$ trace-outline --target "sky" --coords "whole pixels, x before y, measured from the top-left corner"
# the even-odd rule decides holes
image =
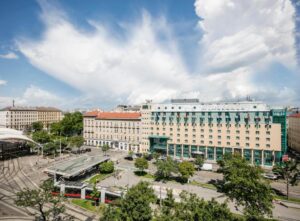
[[[198,98],[203,102],[211,102],[244,100],[247,96],[272,105],[300,106],[300,0],[183,0],[92,0],[86,1],[72,0],[1,0],[0,5],[0,108],[11,105],[14,99],[16,105],[33,106],[55,106],[65,110],[76,108],[96,108],[109,109],[119,104],[141,104],[148,98],[154,102],[165,102],[172,98]]]

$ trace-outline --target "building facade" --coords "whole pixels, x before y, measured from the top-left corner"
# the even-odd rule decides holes
[[[56,108],[50,107],[8,107],[1,110],[0,111],[0,127],[2,127],[14,129],[23,131],[27,129],[29,129],[33,122],[37,122],[39,121],[43,123],[44,127],[44,128],[48,128],[50,125],[52,123],[60,121],[62,118],[62,111]]]
[[[222,158],[225,153],[239,153],[249,161],[255,164],[267,166],[271,166],[276,162],[280,162],[282,154],[286,152],[287,145],[286,118],[286,110],[281,108],[272,109],[267,105],[260,102],[254,102],[216,103],[200,103],[196,100],[178,100],[167,104],[155,104],[149,103],[142,105],[142,137],[140,150],[144,151],[157,152],[177,158],[188,158],[193,157],[197,154],[201,154],[208,160],[215,161]]]
[[[141,122],[141,114],[138,112],[106,112],[92,111],[84,114],[84,118],[83,123],[84,127],[83,134],[85,140],[85,144],[95,146],[101,146],[107,143],[111,148],[116,149],[128,151],[140,152]]]
[[[288,146],[294,150],[300,153],[300,113],[296,113],[288,116]]]

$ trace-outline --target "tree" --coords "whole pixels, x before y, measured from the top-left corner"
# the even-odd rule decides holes
[[[162,179],[164,181],[170,178],[172,173],[176,173],[177,171],[177,164],[171,157],[167,157],[166,160],[158,160],[156,164],[157,168],[155,175],[157,179]]]
[[[39,189],[35,189],[33,190],[26,188],[16,194],[17,199],[16,197],[15,203],[17,206],[26,207],[30,207],[39,211],[39,215],[43,221],[50,220],[50,217],[52,217],[51,220],[58,220],[61,213],[65,212],[65,208],[62,203],[63,199],[61,196],[53,196],[51,193],[53,189],[53,182],[52,182],[48,180],[41,184]]]
[[[50,142],[45,144],[44,143],[43,150],[43,151],[45,155],[52,155],[53,153],[54,157],[58,146],[55,142]]]
[[[273,171],[274,172],[275,172],[282,176],[285,181],[286,185],[287,200],[288,198],[289,200],[289,185],[296,186],[294,185],[298,185],[298,180],[297,178],[300,174],[300,170],[299,166],[300,166],[299,162],[295,160],[291,160],[283,162],[281,164],[277,165],[274,166]]]
[[[35,131],[41,131],[43,128],[43,123],[39,121],[35,122],[33,122],[32,125],[32,130]]]
[[[152,213],[151,204],[156,202],[157,199],[154,193],[154,190],[150,187],[148,182],[142,181],[128,190],[125,196],[121,199],[119,208],[110,207],[106,209],[103,216],[105,221],[111,220],[122,221],[124,220],[129,221],[150,221],[152,218]]]
[[[50,141],[50,136],[46,131],[42,130],[43,131],[37,131],[32,134],[32,138],[35,142],[40,143],[42,144],[47,143]]]
[[[84,143],[84,138],[81,136],[74,136],[70,138],[70,145],[74,147],[80,148]]]
[[[199,170],[200,170],[204,163],[204,158],[201,156],[197,156],[195,160],[195,162],[194,162],[198,169]]]
[[[195,171],[194,164],[190,162],[186,161],[184,161],[178,164],[178,170],[181,175],[182,180],[185,182],[189,179],[189,177],[193,176]]]
[[[65,114],[63,119],[60,121],[61,127],[61,131],[64,136],[69,136],[80,135],[82,134],[83,126],[83,117],[81,113],[79,112],[75,112],[73,113],[67,113]]]
[[[94,201],[95,201],[95,205],[98,205],[100,194],[100,193],[96,187],[96,183],[94,183],[92,193],[91,191],[91,196]]]
[[[156,162],[161,155],[160,153],[156,152],[153,153],[153,158],[154,158]]]
[[[114,163],[112,161],[109,161],[105,162],[101,164],[100,164],[99,168],[101,173],[112,173],[114,170]]]
[[[104,144],[101,148],[104,154],[105,157],[107,152],[110,148],[108,144]]]
[[[154,220],[157,221],[171,221],[176,220],[195,221],[193,220],[202,221],[231,221],[238,220],[230,211],[226,203],[226,202],[221,204],[213,199],[209,201],[205,201],[201,199],[194,194],[184,191],[180,193],[180,202],[175,202],[172,194],[168,190],[167,198],[163,201],[163,205],[160,210],[160,211],[156,216]]]
[[[143,157],[139,158],[138,157],[135,161],[135,167],[137,168],[143,173],[145,169],[148,169],[148,161]]]
[[[61,135],[62,129],[62,127],[61,122],[55,122],[51,124],[50,127],[50,132],[53,134],[59,136],[57,135]]]
[[[261,167],[249,165],[247,161],[239,155],[225,155],[223,160],[218,162],[220,166],[220,170],[223,174],[223,184],[221,189],[231,200],[235,200],[236,204],[244,207],[244,214],[249,217],[256,218],[260,218],[265,215],[272,216],[272,207],[273,193],[269,183],[262,178],[262,171]]]

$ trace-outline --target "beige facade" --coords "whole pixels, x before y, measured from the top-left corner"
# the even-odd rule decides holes
[[[101,112],[95,111],[84,114],[84,122],[83,120],[84,128],[83,133],[86,145],[99,146],[106,144],[108,144],[111,148],[128,151],[140,152],[139,146],[140,148],[141,130],[141,117],[140,113],[122,112]]]
[[[51,123],[60,121],[62,118],[62,113],[59,109],[48,107],[7,107],[9,108],[2,109],[0,112],[0,127],[1,127],[9,128],[19,130],[24,130],[29,129],[33,122],[38,122],[38,121],[42,122],[45,128],[47,128]]]
[[[297,114],[293,114],[288,117],[288,125],[289,123],[288,132],[288,143],[289,147],[296,151],[300,153],[300,115],[299,113]]]
[[[195,154],[201,154],[208,160],[215,161],[222,158],[223,154],[230,152],[238,152],[253,163],[271,167],[276,161],[280,161],[282,155],[286,150],[286,122],[285,109],[272,109],[268,106],[260,102],[213,103],[202,104],[196,101],[192,103],[184,102],[165,104],[154,104],[150,103],[142,105],[142,130],[141,151],[158,152],[178,158],[186,158],[195,157]]]

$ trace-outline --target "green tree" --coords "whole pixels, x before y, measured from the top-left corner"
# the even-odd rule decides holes
[[[33,190],[26,188],[16,194],[16,198],[15,203],[17,206],[24,207],[30,207],[39,211],[39,214],[38,214],[43,221],[50,220],[59,220],[60,214],[61,214],[65,211],[65,207],[62,203],[63,201],[63,197],[59,196],[52,196],[51,191],[52,193],[53,187],[53,182],[47,180],[41,184],[39,189],[33,189]]]
[[[220,170],[223,174],[223,184],[221,189],[231,200],[235,200],[236,204],[244,207],[244,214],[249,217],[256,218],[260,218],[265,215],[270,216],[272,215],[272,207],[273,193],[271,188],[269,184],[266,180],[262,178],[262,171],[261,167],[249,165],[247,161],[239,155],[225,155],[223,160],[218,162],[220,166]]]
[[[33,122],[31,126],[32,130],[35,131],[39,131],[43,130],[43,123],[39,121],[35,122]]]
[[[156,202],[157,199],[154,193],[154,190],[150,187],[148,182],[142,181],[128,190],[125,196],[121,199],[119,208],[109,207],[105,211],[103,216],[103,220],[114,220],[119,221],[123,220],[130,221],[150,221],[152,218],[152,213],[151,204]]]
[[[157,170],[155,174],[156,178],[165,181],[171,177],[172,173],[176,173],[177,171],[177,164],[172,158],[168,156],[166,159],[167,160],[158,160],[156,164]]]
[[[62,127],[61,122],[55,122],[51,124],[50,127],[50,132],[53,134],[58,136],[61,135],[62,129]]]
[[[70,145],[74,147],[80,148],[84,143],[84,138],[81,136],[72,136],[74,137],[70,137],[69,140]]]
[[[158,161],[158,158],[162,155],[160,153],[156,152],[153,153],[153,159],[154,157],[155,161]]]
[[[195,160],[195,162],[194,162],[197,167],[198,170],[200,170],[204,163],[204,158],[201,156],[197,156]]]
[[[300,166],[299,162],[295,160],[288,160],[290,161],[281,162],[283,163],[274,166],[273,171],[274,172],[275,172],[282,176],[285,181],[286,185],[287,200],[288,198],[289,200],[289,185],[296,186],[294,185],[298,185],[298,181],[297,176],[299,176],[300,174],[300,170],[299,166]]]
[[[105,157],[107,152],[110,148],[108,144],[104,144],[101,148],[104,154]]]
[[[50,142],[43,145],[43,151],[45,155],[53,155],[54,155],[54,157],[57,152],[58,145],[54,142]]]
[[[95,205],[98,205],[99,201],[100,193],[96,187],[96,183],[94,183],[92,193],[91,191],[91,196],[94,201],[95,201]]]
[[[169,196],[163,201],[163,205],[160,211],[156,216],[154,220],[157,221],[182,221],[180,220],[189,221],[233,221],[238,220],[230,211],[226,203],[226,202],[221,204],[213,199],[209,201],[205,201],[196,196],[196,194],[192,194],[185,191],[180,193],[180,202],[175,202],[175,201],[171,193],[168,193]]]
[[[75,112],[73,113],[67,113],[65,114],[63,119],[60,121],[61,127],[61,131],[64,136],[69,136],[80,135],[82,134],[83,126],[83,117],[81,113],[79,112]]]
[[[112,161],[108,161],[106,162],[105,162],[99,165],[99,169],[101,173],[112,173],[114,170],[114,163]]]
[[[46,131],[42,130],[43,131],[37,131],[32,134],[32,138],[35,142],[39,143],[44,144],[50,141],[50,136]]]
[[[182,180],[185,182],[192,176],[193,176],[195,171],[194,164],[188,161],[184,161],[178,164],[178,170],[181,175]]]
[[[135,161],[135,164],[134,164],[136,168],[137,168],[143,173],[145,169],[148,169],[148,161],[143,157],[139,158],[138,157]]]

